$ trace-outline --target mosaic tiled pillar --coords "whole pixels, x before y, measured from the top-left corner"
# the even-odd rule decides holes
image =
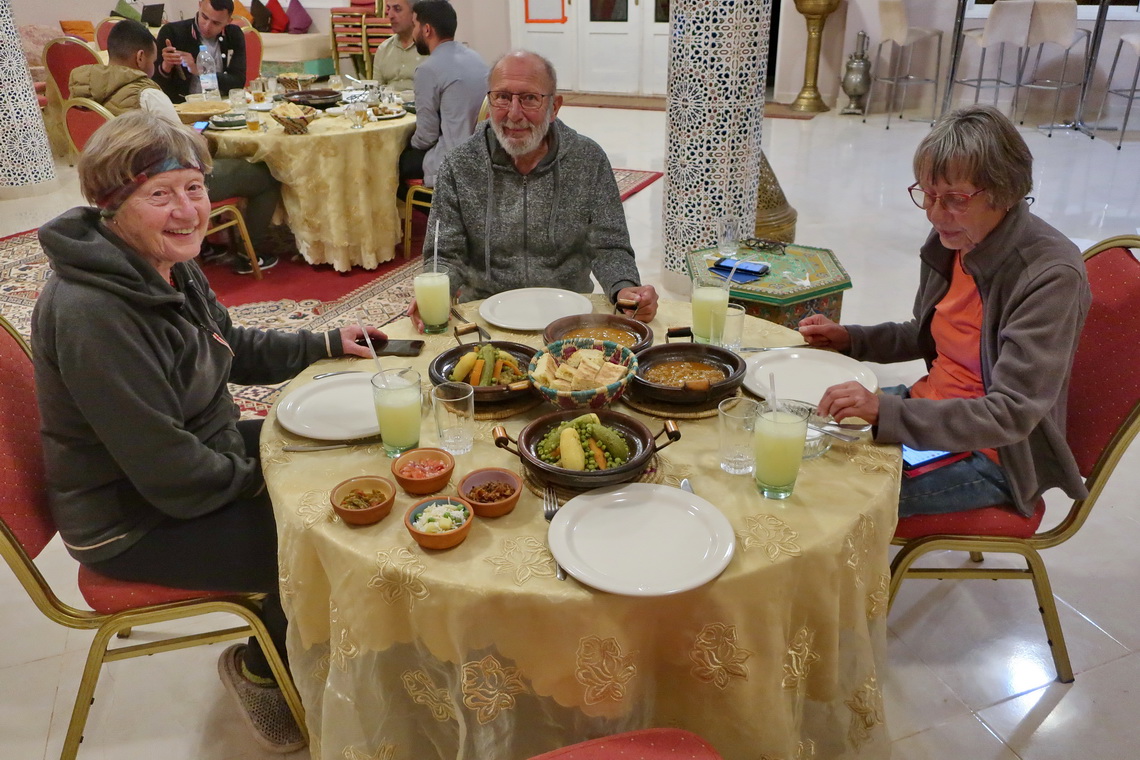
[[[34,194],[47,183],[54,183],[55,176],[54,164],[44,125],[13,17],[9,0],[0,0],[0,197],[14,197],[25,194]]]
[[[670,59],[667,105],[667,132],[664,231],[665,268],[673,272],[684,272],[684,256],[691,250],[715,245],[719,220],[726,215],[741,219],[740,230],[752,231],[755,219],[761,157],[761,140],[771,0],[672,0]]]

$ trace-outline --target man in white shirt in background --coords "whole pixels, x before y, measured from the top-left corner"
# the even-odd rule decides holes
[[[386,15],[391,27],[393,35],[384,41],[378,48],[375,55],[372,72],[373,79],[397,92],[413,89],[415,70],[426,57],[418,52],[413,35],[413,18],[411,8],[411,0],[391,0],[385,4]]]
[[[158,54],[155,39],[147,27],[136,21],[124,19],[112,28],[107,40],[109,63],[84,65],[73,70],[70,77],[71,96],[88,98],[104,106],[114,115],[140,108],[175,124],[182,124],[170,98],[152,79]],[[206,177],[210,198],[215,201],[231,197],[242,197],[247,201],[244,213],[250,238],[263,270],[276,266],[277,257],[266,250],[268,228],[280,196],[280,185],[263,163],[251,163],[242,159],[214,159],[212,173]],[[229,260],[237,274],[252,273],[252,267],[245,254],[232,253]]]
[[[414,82],[417,124],[409,145],[400,156],[400,180],[422,179],[425,186],[432,187],[444,155],[452,148],[468,139],[473,133],[479,111],[486,95],[489,69],[476,52],[454,40],[457,24],[455,9],[445,0],[421,0],[412,7],[413,21],[413,37],[420,53],[429,56],[416,70]]]

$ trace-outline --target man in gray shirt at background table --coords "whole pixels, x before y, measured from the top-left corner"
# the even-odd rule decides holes
[[[430,56],[416,69],[414,83],[417,124],[409,145],[400,157],[400,180],[422,179],[425,186],[432,187],[444,155],[452,148],[471,136],[487,89],[488,67],[477,53],[454,40],[457,23],[456,13],[447,0],[419,0],[412,9],[414,19],[413,36],[419,53]]]

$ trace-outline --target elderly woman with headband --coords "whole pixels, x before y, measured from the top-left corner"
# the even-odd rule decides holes
[[[902,480],[899,516],[945,513],[1011,503],[1022,515],[1032,515],[1039,496],[1054,486],[1076,499],[1087,494],[1065,436],[1066,403],[1070,371],[1091,297],[1080,252],[1064,235],[1030,212],[1026,196],[1032,185],[1032,155],[1019,133],[1007,118],[990,106],[971,106],[941,117],[918,147],[913,162],[915,184],[907,189],[914,204],[924,211],[933,228],[921,250],[920,281],[910,321],[869,326],[841,326],[817,314],[800,321],[799,331],[810,345],[837,349],[858,359],[879,363],[924,359],[929,373],[909,387],[897,385],[876,396],[854,381],[828,388],[819,404],[819,413],[840,419],[858,417],[872,423],[877,442],[900,442],[916,449],[967,453],[966,457]]]
[[[72,209],[42,227],[38,235],[54,272],[37,301],[32,321],[32,341],[50,504],[58,529],[70,553],[82,563],[109,577],[189,589],[266,593],[263,617],[283,658],[286,623],[278,596],[276,525],[262,477],[258,452],[260,421],[241,421],[226,383],[277,383],[288,379],[317,359],[348,354],[367,356],[356,326],[317,335],[235,327],[196,263],[211,211],[204,178],[212,165],[203,138],[142,111],[132,111],[104,125],[92,136],[77,165],[84,196],[96,206]],[[238,699],[261,744],[280,752],[298,749],[303,741],[260,649],[253,640],[226,650],[219,665],[227,689]]]

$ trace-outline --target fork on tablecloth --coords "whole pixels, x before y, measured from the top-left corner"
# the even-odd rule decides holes
[[[549,522],[553,519],[560,506],[555,488],[551,485],[547,485],[544,489],[543,496],[543,511],[545,519]],[[566,575],[565,570],[556,561],[556,576],[558,580],[566,580]]]

